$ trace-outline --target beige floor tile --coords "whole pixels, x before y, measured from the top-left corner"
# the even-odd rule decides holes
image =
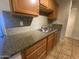
[[[79,47],[74,47],[73,49],[73,53],[72,54],[75,59],[79,59]]]
[[[59,51],[56,49],[54,49],[54,50],[50,52],[50,55],[57,57],[58,56],[60,51]]]
[[[48,59],[55,59],[57,58],[51,55],[49,55],[45,58]]]
[[[51,52],[50,54],[54,56],[58,56],[61,51],[60,52],[62,45],[60,44],[55,47],[54,48]]]
[[[62,50],[62,54],[63,53],[70,56],[72,51],[72,48],[71,47],[63,46],[61,52]]]
[[[63,45],[71,47],[72,46],[72,42],[64,42],[64,44]]]
[[[64,42],[67,42],[72,43],[72,39],[68,38],[64,38]]]
[[[72,42],[64,42],[64,45],[67,46],[71,47],[72,46]]]
[[[62,53],[61,52],[57,59],[70,59],[70,56],[68,56]]]
[[[59,54],[59,52],[54,52],[49,55],[51,55],[55,57],[57,57]]]
[[[69,38],[65,38],[64,41],[65,42],[59,42],[50,53],[47,57],[46,59],[79,59],[79,41],[78,40],[74,40]]]

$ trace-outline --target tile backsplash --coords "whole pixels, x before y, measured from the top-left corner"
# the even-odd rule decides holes
[[[32,21],[33,17],[29,17],[23,16],[14,15],[10,12],[6,11],[3,11],[3,14],[5,25],[6,28],[12,28],[19,27],[30,26]]]
[[[48,20],[46,16],[39,15],[38,17],[27,17],[27,16],[14,16],[10,12],[5,12],[5,11],[3,12],[4,19],[6,24],[5,26],[6,26],[6,33],[7,33],[7,35],[15,35],[16,34],[24,33],[28,31],[35,30],[35,29],[39,29],[42,25],[47,25],[48,24]],[[10,20],[8,21],[8,20]],[[21,21],[23,21],[21,22]],[[19,23],[21,23],[19,24]],[[10,21],[10,22],[9,21]],[[9,22],[9,23],[8,23]],[[11,23],[12,22],[12,23]]]

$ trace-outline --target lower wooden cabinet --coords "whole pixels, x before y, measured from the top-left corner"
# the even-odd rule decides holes
[[[50,53],[52,49],[53,51],[53,47],[58,43],[58,32],[55,32],[51,34],[46,37],[44,38],[46,39],[43,39],[35,44],[31,47],[30,48],[23,51],[22,54],[22,59],[44,59],[47,55],[48,53],[49,55],[49,51]]]
[[[46,57],[46,46],[47,38],[44,39],[39,42],[38,42],[34,45],[32,45],[34,46],[22,52],[22,55],[23,59],[41,59]]]
[[[45,50],[40,56],[38,59],[45,59],[47,55]]]
[[[39,48],[41,49],[42,47],[41,46],[44,45],[46,46],[46,41],[47,41],[47,38],[43,39],[35,44],[36,44],[29,48],[29,49],[25,50],[26,55],[30,55],[31,53],[34,52],[36,49],[39,49]],[[41,48],[40,48],[41,47]],[[45,49],[45,48],[44,49]]]
[[[47,43],[47,55],[53,48],[55,43],[54,34],[52,34],[48,36]]]
[[[60,34],[60,31],[56,31],[58,32],[55,32],[54,39],[55,39],[55,43],[54,43],[56,46],[59,41],[60,36],[59,38]]]

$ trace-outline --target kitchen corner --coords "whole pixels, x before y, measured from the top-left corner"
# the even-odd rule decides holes
[[[79,0],[0,0],[0,59],[79,59]]]
[[[59,5],[55,0],[51,1],[53,0],[46,0],[48,1],[42,0],[9,0],[11,1],[0,1],[1,3],[1,7],[2,5],[4,6],[0,8],[0,16],[1,14],[0,21],[0,43],[1,41],[0,46],[0,59],[44,59],[49,53],[57,44],[60,40],[60,37],[62,26],[61,24],[52,24],[54,23],[52,22],[57,20],[58,13],[58,9]],[[4,3],[6,5],[3,5]]]
[[[5,43],[3,45],[4,48],[3,49],[2,55],[5,55],[10,57],[17,54],[17,53],[22,52],[25,48],[26,50],[34,45],[38,42],[42,40],[50,35],[55,33],[56,32],[60,32],[62,27],[62,25],[60,25],[54,24],[52,28],[53,30],[52,31],[48,32],[42,32],[38,30],[29,31],[27,32],[15,35],[14,35],[9,36],[11,35],[7,36],[4,37],[4,41]],[[57,35],[57,36],[61,34],[60,33],[58,34]],[[57,28],[56,29],[56,27],[57,27]],[[53,28],[54,28],[55,29],[53,29]],[[59,38],[58,39],[59,41]],[[57,43],[56,42],[56,44],[57,44]]]

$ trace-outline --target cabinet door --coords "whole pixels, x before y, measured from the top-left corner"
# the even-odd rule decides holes
[[[45,59],[46,57],[46,51],[44,51],[38,59]]]
[[[54,0],[48,0],[49,4],[48,2],[48,8],[52,10],[54,10]]]
[[[26,56],[27,59],[38,59],[41,58],[41,57],[39,57],[43,52],[46,51],[46,43],[41,46],[34,51],[32,53]],[[27,53],[26,54],[27,54]],[[43,56],[42,57],[43,57]]]
[[[52,50],[55,44],[55,42],[54,33],[48,36],[47,45],[47,54]]]
[[[56,32],[55,33],[55,44],[56,46],[59,41],[60,36],[60,32],[58,31]]]
[[[52,39],[48,39],[47,50],[47,55],[52,49]]]
[[[40,4],[43,5],[43,6],[48,8],[48,0],[40,0]]]
[[[47,43],[47,54],[51,51],[53,47],[53,42],[54,44],[52,36],[51,39],[49,35]]]
[[[51,20],[56,20],[58,15],[58,6],[54,6],[53,8],[53,12],[48,15],[48,19]]]
[[[47,13],[51,13],[53,11],[51,7],[50,9],[49,3],[50,5],[49,0],[40,0],[40,7],[41,11],[43,11]]]
[[[46,53],[44,54],[44,56],[41,56],[44,51],[46,51],[46,43],[47,43],[47,38],[46,38],[36,43],[36,44],[29,48],[30,48],[23,51],[22,53],[22,57],[23,59],[38,59],[42,57],[45,57]],[[37,48],[35,48],[36,46]],[[33,48],[32,48],[33,47]],[[33,50],[32,50],[33,49]]]
[[[39,0],[11,0],[11,3],[12,11],[15,12],[26,14],[37,15],[39,14]]]

